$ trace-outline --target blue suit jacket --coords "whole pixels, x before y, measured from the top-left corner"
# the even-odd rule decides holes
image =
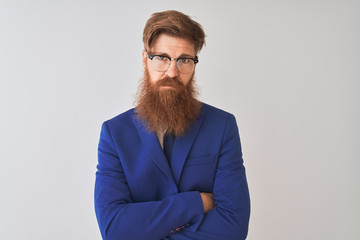
[[[134,114],[134,108],[112,119],[105,122],[102,126],[98,151],[98,162],[95,187],[95,209],[101,233],[104,239],[154,240],[164,239],[229,240],[234,239],[238,240],[245,239],[247,235],[250,210],[250,202],[237,125],[234,116],[216,108],[203,104],[200,115],[185,136],[177,137],[174,146],[171,163],[169,164],[162,150],[156,134],[145,130],[144,125]],[[202,202],[199,192],[209,192],[213,193],[215,208],[204,215]]]

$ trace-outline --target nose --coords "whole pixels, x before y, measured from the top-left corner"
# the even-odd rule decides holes
[[[171,61],[170,64],[169,68],[167,69],[166,74],[167,75],[172,78],[177,77],[179,74],[176,63],[176,61]]]

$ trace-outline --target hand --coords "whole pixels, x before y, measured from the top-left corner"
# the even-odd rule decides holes
[[[213,199],[213,194],[211,193],[200,192],[200,196],[201,196],[204,209],[204,213],[205,213],[213,209],[215,206]]]

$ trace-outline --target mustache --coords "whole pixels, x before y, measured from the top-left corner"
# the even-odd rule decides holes
[[[155,86],[157,87],[166,86],[170,86],[175,88],[179,88],[184,87],[184,86],[180,80],[176,77],[174,78],[166,77],[162,79],[157,82],[156,82]]]

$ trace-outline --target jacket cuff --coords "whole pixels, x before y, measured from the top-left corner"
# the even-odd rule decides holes
[[[204,216],[204,209],[201,197],[199,192],[197,192],[198,197],[197,201],[198,203],[191,207],[197,208],[195,209],[191,209],[191,211],[199,211],[199,207],[201,210],[201,214],[200,214],[192,220],[190,224],[186,229],[192,232],[196,232],[200,226],[203,220]]]

